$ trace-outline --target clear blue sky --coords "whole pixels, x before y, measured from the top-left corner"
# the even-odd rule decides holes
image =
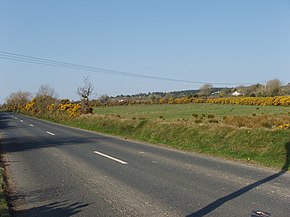
[[[203,81],[209,83],[231,82],[238,83],[255,83],[277,78],[286,83],[290,82],[290,0],[159,0],[103,0],[79,1],[75,0],[23,1],[6,1],[2,0],[0,8],[0,50],[10,52],[79,64],[140,74],[195,81]],[[20,90],[36,93],[40,85],[47,84],[54,88],[61,98],[77,99],[75,92],[85,76],[89,76],[95,87],[95,91],[99,96],[103,94],[113,95],[145,92],[183,90],[200,88],[201,84],[195,84],[145,79],[66,69],[0,59],[0,104],[10,93]]]

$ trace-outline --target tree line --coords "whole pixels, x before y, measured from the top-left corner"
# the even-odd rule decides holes
[[[197,90],[188,90],[168,92],[157,92],[141,93],[133,95],[119,95],[114,97],[106,95],[102,95],[95,99],[94,86],[89,77],[85,77],[82,85],[77,88],[76,93],[80,98],[80,100],[76,102],[70,102],[70,104],[79,104],[80,113],[85,114],[92,113],[92,107],[101,106],[127,105],[130,104],[174,104],[196,102],[206,102],[205,99],[220,98],[227,98],[232,97],[232,92],[237,91],[244,97],[266,97],[285,96],[290,95],[290,83],[283,85],[281,81],[277,79],[267,81],[264,85],[258,83],[253,85],[245,86],[218,88],[210,84],[205,84]],[[45,84],[40,86],[35,96],[26,91],[18,91],[10,94],[7,98],[5,104],[1,107],[8,108],[19,108],[29,102],[34,101],[35,111],[39,113],[45,113],[49,105],[51,110],[53,105],[62,104],[69,101],[68,99],[59,100],[56,91],[47,84]],[[211,100],[211,102],[222,102],[215,100]]]

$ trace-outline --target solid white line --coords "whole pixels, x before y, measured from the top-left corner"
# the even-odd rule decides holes
[[[48,131],[46,133],[54,136],[55,134]]]
[[[29,126],[33,127],[35,125],[29,124]]]
[[[97,151],[94,151],[94,153],[102,156],[110,159],[120,163],[124,165],[129,164],[127,162],[120,160],[116,158],[110,156]]]

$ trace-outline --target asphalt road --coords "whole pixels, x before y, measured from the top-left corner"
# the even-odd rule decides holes
[[[3,158],[7,166],[14,208],[13,216],[39,216],[43,217],[94,216],[187,216],[194,217],[209,216],[220,217],[263,216],[260,212],[256,215],[252,214],[255,210],[267,212],[272,216],[285,217],[290,215],[290,175],[281,171],[275,171],[242,164],[198,155],[135,142],[62,126],[11,113],[0,113],[0,136],[1,150],[5,153]]]

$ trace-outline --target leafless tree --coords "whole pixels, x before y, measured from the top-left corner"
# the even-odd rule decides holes
[[[99,99],[100,103],[103,105],[107,105],[110,99],[110,97],[109,96],[105,94],[105,95],[100,96]]]
[[[269,80],[266,84],[266,94],[269,96],[275,96],[279,95],[280,91],[281,91],[282,83],[281,81],[277,79],[272,79],[274,80]]]
[[[57,95],[54,89],[52,88],[47,84],[44,84],[40,86],[38,92],[37,92],[35,97],[36,103],[37,111],[41,113],[45,113],[47,109],[47,106],[53,103],[56,103],[57,99]]]
[[[36,94],[37,98],[39,96],[47,96],[53,98],[57,98],[57,95],[54,89],[52,88],[47,84],[42,84],[44,85],[41,85],[37,93]]]
[[[213,86],[212,84],[205,84],[201,86],[199,90],[200,91],[200,95],[203,96],[207,97],[211,95],[212,90]]]
[[[32,94],[26,91],[16,91],[18,92],[11,93],[6,99],[6,103],[8,106],[11,105],[23,105],[29,101],[31,100],[32,96]]]
[[[76,93],[79,95],[86,106],[89,106],[89,100],[93,93],[94,87],[91,81],[90,81],[88,76],[86,77],[85,77],[83,81],[83,85],[82,87],[78,87]]]

